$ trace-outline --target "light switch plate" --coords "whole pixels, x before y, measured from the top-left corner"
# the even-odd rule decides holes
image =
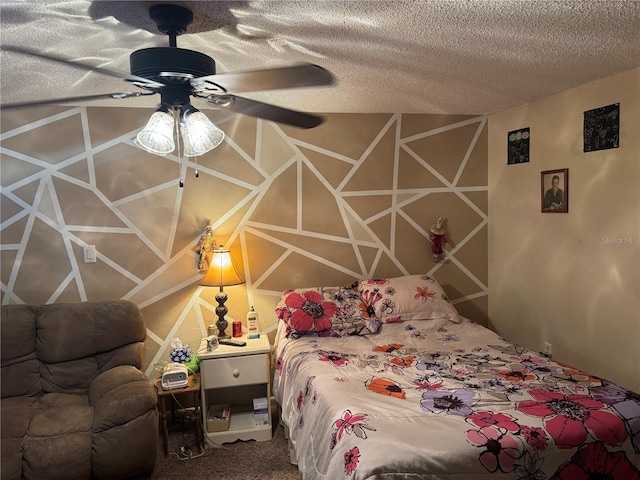
[[[87,263],[96,263],[96,250],[95,245],[86,245],[83,250],[84,256],[84,262]]]

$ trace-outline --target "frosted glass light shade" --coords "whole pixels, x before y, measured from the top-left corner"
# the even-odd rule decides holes
[[[180,129],[183,141],[184,149],[184,155],[189,157],[201,155],[215,148],[222,143],[225,137],[224,132],[213,124],[202,112],[197,111],[188,115],[180,125]]]
[[[143,149],[151,153],[162,156],[166,155],[174,150],[175,144],[173,139],[174,119],[173,114],[162,111],[155,111],[152,115],[145,127],[137,135],[134,143]]]

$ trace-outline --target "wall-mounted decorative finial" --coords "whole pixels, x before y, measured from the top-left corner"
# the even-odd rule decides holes
[[[212,259],[213,251],[216,248],[212,225],[210,223],[206,226],[205,230],[201,236],[198,244],[196,248],[197,258],[197,266],[199,270],[208,270]]]
[[[439,217],[436,223],[432,225],[430,230],[429,237],[431,243],[432,253],[432,257],[434,261],[440,261],[444,256],[444,252],[443,247],[447,242],[445,235],[446,230],[444,225],[445,219],[444,217]]]

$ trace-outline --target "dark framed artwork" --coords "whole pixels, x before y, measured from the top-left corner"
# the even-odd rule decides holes
[[[608,106],[602,107],[584,112],[584,123],[583,128],[584,146],[583,151],[588,152],[615,148],[619,148],[619,136],[620,104],[616,103]]]
[[[563,169],[551,170],[541,172],[541,211],[544,213],[568,213],[568,202],[569,198],[568,185],[568,168]]]
[[[529,163],[530,130],[529,127],[508,132],[508,156],[507,163],[509,164]]]

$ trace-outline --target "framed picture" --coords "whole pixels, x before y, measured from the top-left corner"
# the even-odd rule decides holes
[[[583,151],[588,152],[615,148],[619,148],[620,112],[620,103],[613,104],[584,112],[584,123],[583,128],[584,144]]]
[[[555,170],[541,171],[541,211],[544,213],[568,213],[568,169],[559,169]]]
[[[530,162],[529,161],[530,129],[528,127],[518,130],[508,132],[508,152],[507,165]]]

